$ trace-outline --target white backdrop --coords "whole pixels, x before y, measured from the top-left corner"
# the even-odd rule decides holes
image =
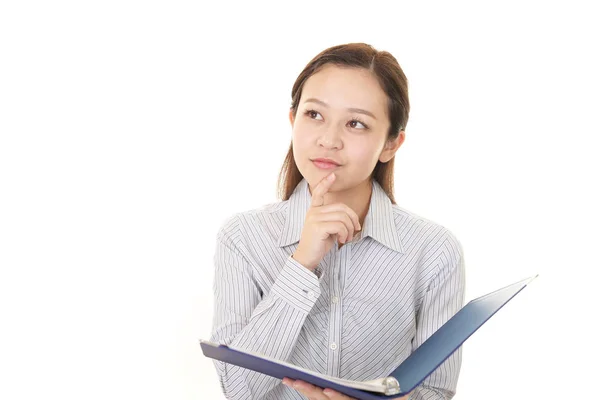
[[[396,197],[400,206],[446,226],[460,239],[466,255],[467,300],[534,274],[541,275],[466,342],[457,400],[496,399],[588,398],[595,391],[598,305],[599,174],[598,23],[591,2],[380,2],[260,2],[122,1],[1,2],[0,16],[0,399],[222,399],[213,363],[202,356],[197,339],[209,337],[212,320],[212,260],[217,230],[228,215],[274,202],[277,176],[291,137],[288,114],[292,84],[306,63],[320,51],[335,44],[363,41],[394,54],[408,75],[412,108],[405,141],[396,157]]]

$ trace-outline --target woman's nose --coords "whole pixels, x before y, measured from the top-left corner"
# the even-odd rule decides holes
[[[328,148],[341,148],[341,132],[338,127],[334,126],[329,126],[325,131],[319,138],[319,145]]]

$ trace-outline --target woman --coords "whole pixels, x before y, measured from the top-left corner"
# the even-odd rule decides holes
[[[404,141],[409,111],[407,80],[396,58],[361,42],[327,48],[309,62],[294,84],[289,118],[292,126],[292,141],[280,175],[280,192],[282,201],[231,216],[219,230],[215,255],[215,308],[212,341],[253,351],[328,375],[354,380],[368,380],[387,376],[416,348],[463,306],[465,285],[464,265],[461,246],[453,234],[442,226],[399,207],[393,196],[393,167],[395,153]],[[288,379],[281,380],[214,360],[225,396],[234,399],[342,399],[349,398],[331,390]],[[410,399],[451,399],[455,394],[462,354],[460,348],[410,394]]]

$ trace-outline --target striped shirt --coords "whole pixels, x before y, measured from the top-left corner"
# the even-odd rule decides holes
[[[214,288],[214,315],[211,341],[256,352],[325,374],[351,380],[369,380],[387,376],[422,343],[464,305],[465,272],[461,245],[452,233],[442,226],[394,205],[378,183],[373,181],[369,208],[360,233],[340,248],[337,240],[313,273],[291,257],[298,245],[311,196],[306,180],[301,180],[289,199],[230,216],[219,229],[216,242]],[[304,399],[300,393],[282,384],[281,380],[214,360],[223,391],[228,399]],[[455,394],[463,350],[459,349],[411,393],[410,399],[451,399]]]

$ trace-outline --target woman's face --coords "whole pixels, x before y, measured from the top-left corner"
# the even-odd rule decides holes
[[[388,100],[375,77],[368,70],[355,68],[345,68],[328,64],[305,82],[295,118],[290,111],[292,127],[293,154],[299,171],[308,182],[313,187],[333,171],[337,175],[333,187],[337,190],[350,189],[365,181],[371,174],[378,160],[385,163],[390,160],[404,139],[404,132],[400,132],[398,139],[394,141],[387,141],[387,135],[390,123],[387,111]],[[329,169],[324,168],[311,161],[318,158],[329,158],[341,165]]]

